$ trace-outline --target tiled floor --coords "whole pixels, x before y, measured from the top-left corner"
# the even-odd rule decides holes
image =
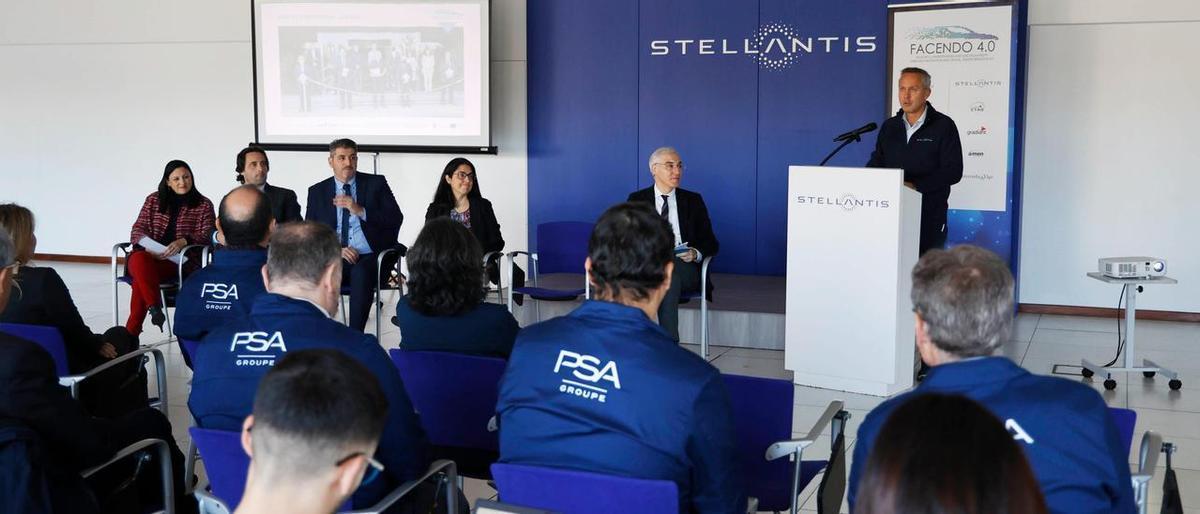
[[[1096,387],[1111,406],[1131,408],[1138,412],[1137,441],[1145,430],[1157,431],[1180,448],[1173,458],[1186,510],[1200,509],[1200,421],[1200,324],[1139,321],[1137,327],[1138,355],[1176,368],[1185,384],[1181,391],[1169,391],[1164,379],[1145,379],[1139,374],[1117,377],[1119,385],[1115,391],[1105,391],[1099,383],[1071,377]],[[1101,364],[1113,358],[1117,337],[1115,320],[1059,316],[1021,314],[1011,341],[1005,344],[1003,353],[1034,373],[1050,373],[1055,364],[1077,364],[1082,357]],[[112,298],[107,265],[53,264],[63,275],[86,322],[99,333],[112,324]],[[793,430],[796,435],[805,434],[830,400],[841,399],[852,416],[847,429],[848,454],[852,453],[858,423],[881,399],[875,397],[796,386]],[[791,373],[783,368],[783,352],[713,346],[709,360],[724,373],[791,379]],[[170,389],[169,410],[176,437],[185,448],[190,417],[186,405],[190,376],[175,344],[164,346],[168,364],[167,379]],[[468,498],[488,497],[495,493],[482,482],[467,480]],[[398,329],[385,321],[382,340],[385,347],[396,347],[399,341]],[[1162,478],[1161,469],[1151,486],[1150,511],[1158,512]],[[804,510],[815,512],[815,483],[802,493]],[[167,339],[149,324],[141,342],[145,344]],[[119,288],[119,303],[124,317],[128,308],[128,287]],[[812,449],[813,453],[828,451],[828,440]]]

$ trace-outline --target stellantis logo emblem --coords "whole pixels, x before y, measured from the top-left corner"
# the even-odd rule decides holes
[[[774,71],[786,69],[798,63],[803,56],[818,54],[834,54],[873,53],[877,51],[876,36],[859,36],[843,34],[827,35],[803,34],[787,23],[771,22],[762,25],[748,37],[734,39],[717,37],[697,37],[651,40],[649,50],[652,57],[679,55],[684,56],[710,57],[734,55],[744,55],[754,60],[761,68]]]
[[[840,207],[844,211],[853,211],[861,207],[866,208],[876,208],[885,209],[890,208],[890,203],[888,200],[868,199],[861,199],[851,193],[843,193],[840,197],[834,198],[826,196],[804,195],[800,195],[796,197],[796,203],[803,205],[830,206]]]

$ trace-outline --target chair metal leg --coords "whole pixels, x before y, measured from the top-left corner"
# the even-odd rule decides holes
[[[174,337],[171,318],[172,317],[167,305],[167,301],[164,290],[160,288],[160,298],[164,314],[168,337],[167,342],[174,341]]]

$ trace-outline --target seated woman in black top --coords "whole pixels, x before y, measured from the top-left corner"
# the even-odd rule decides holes
[[[427,222],[438,217],[448,217],[468,228],[478,241],[483,253],[498,252],[504,248],[505,242],[501,234],[499,224],[490,201],[482,197],[475,168],[469,160],[459,157],[451,160],[444,169],[432,202],[428,207],[425,218]],[[489,281],[494,284],[499,284],[499,253],[486,262],[486,270]],[[520,268],[513,266],[513,284],[519,287],[524,286],[524,273]]]
[[[30,209],[14,204],[2,204],[0,208],[0,226],[12,236],[16,249],[18,268],[15,280],[16,287],[6,308],[0,312],[0,322],[50,326],[58,329],[64,340],[69,370],[72,374],[85,372],[109,360],[138,348],[138,339],[122,327],[113,327],[102,336],[94,333],[84,322],[65,283],[53,268],[30,266],[37,242],[34,232],[34,217]],[[80,388],[81,400],[94,416],[114,416],[130,409],[145,406],[146,396],[145,378],[136,363],[131,362],[120,370],[107,371],[85,381]],[[114,393],[118,390],[127,392],[119,395]]]
[[[479,243],[463,225],[449,218],[441,217],[428,221],[407,253],[409,293],[397,302],[396,316],[391,320],[401,328],[401,349],[442,351],[505,358],[510,354],[520,326],[504,306],[482,302],[485,295],[483,269],[479,264],[482,258]]]

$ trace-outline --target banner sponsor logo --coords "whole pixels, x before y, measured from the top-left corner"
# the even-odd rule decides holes
[[[977,79],[969,81],[961,80],[957,80],[953,82],[953,86],[957,88],[962,87],[989,88],[1005,87],[1005,82],[1002,80]]]
[[[970,105],[970,112],[985,112],[986,106],[984,102],[975,102]]]
[[[982,157],[984,156],[984,152],[980,151],[971,151],[967,153],[968,158],[969,157]]]
[[[708,56],[725,56],[740,55],[752,58],[765,70],[783,70],[797,64],[801,56],[816,54],[850,54],[873,53],[878,50],[877,36],[834,34],[803,34],[789,24],[776,22],[763,25],[748,37],[740,38],[702,37],[651,40],[649,46],[649,56],[660,57],[679,55]]]
[[[987,135],[988,131],[987,127],[982,125],[977,129],[970,129],[965,133],[969,136],[980,135]]]

